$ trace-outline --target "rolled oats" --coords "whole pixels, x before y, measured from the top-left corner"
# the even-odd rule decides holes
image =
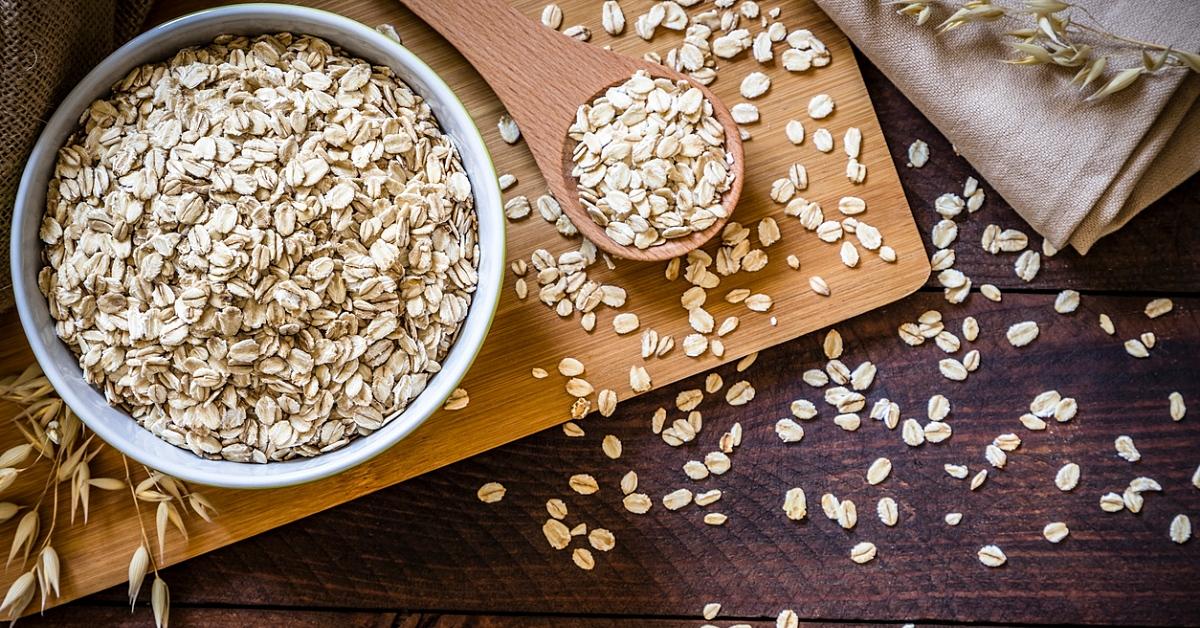
[[[1004,552],[998,547],[994,545],[986,545],[979,550],[977,554],[980,561],[986,566],[994,568],[999,567],[1006,563],[1007,558]]]
[[[1069,534],[1069,530],[1065,523],[1061,522],[1053,522],[1046,525],[1043,530],[1043,535],[1047,541],[1057,544],[1066,538]]]
[[[895,526],[898,522],[898,506],[895,500],[890,497],[885,497],[880,499],[877,505],[877,513],[882,523],[889,527]]]
[[[84,113],[79,130],[60,151],[41,229],[46,265],[38,279],[62,340],[79,354],[86,379],[158,437],[206,458],[259,462],[316,456],[382,427],[409,405],[438,371],[468,311],[478,276],[477,225],[471,186],[452,141],[442,133],[427,104],[386,67],[369,65],[314,37],[281,33],[252,38],[228,36],[135,70]],[[264,114],[257,93],[282,103],[303,102],[310,106]]]
[[[799,486],[788,490],[785,494],[783,509],[788,519],[795,521],[803,520],[806,516],[807,512],[806,498],[804,492]]]
[[[575,141],[572,176],[577,177],[581,203],[591,217],[616,243],[645,249],[707,228],[728,214],[721,202],[721,195],[731,187],[734,174],[731,154],[725,151],[724,129],[713,115],[712,103],[691,83],[651,77],[641,70],[624,83],[609,89],[591,103],[581,106],[567,135]],[[613,150],[613,138],[625,138],[626,150]],[[672,174],[687,171],[687,176]]]
[[[877,548],[873,543],[867,542],[860,542],[854,546],[851,550],[850,556],[852,561],[859,564],[863,564],[869,562],[875,558],[877,553]]]
[[[1011,345],[1015,347],[1022,347],[1028,345],[1038,337],[1040,330],[1037,323],[1032,321],[1024,321],[1010,326],[1006,333],[1006,336]]]

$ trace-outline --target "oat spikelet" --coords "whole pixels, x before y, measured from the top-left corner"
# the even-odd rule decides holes
[[[151,603],[156,625],[156,628],[166,628],[169,624],[170,600],[169,590],[166,582],[160,577],[156,575],[155,579],[152,586],[152,594]]]
[[[0,606],[0,613],[6,613],[8,618],[14,623],[32,600],[35,592],[36,578],[34,571],[29,571],[18,577],[10,586]]]
[[[0,493],[8,489],[16,480],[19,474],[19,469],[9,467],[0,469]]]
[[[52,546],[47,545],[42,551],[36,568],[41,594],[41,608],[44,612],[51,590],[55,598],[60,596],[60,577],[61,573],[59,556]]]
[[[19,522],[14,535],[7,562],[6,567],[11,563],[18,553],[23,553],[22,565],[27,560],[32,544],[37,537],[40,526],[40,518],[36,508],[26,513]]]
[[[1136,40],[1109,32],[1081,6],[1076,14],[1056,15],[1076,6],[1060,0],[1025,0],[1021,7],[1004,7],[987,0],[969,0],[936,27],[935,33],[942,34],[968,24],[991,22],[1007,17],[1010,21],[1027,20],[1028,26],[1007,31],[1004,35],[1014,39],[1006,43],[1018,56],[1003,62],[1015,65],[1079,68],[1070,82],[1082,91],[1103,75],[1107,66],[1107,57],[1100,50],[1134,47],[1141,52],[1141,67],[1121,69],[1112,74],[1086,101],[1099,100],[1134,85],[1141,77],[1171,70],[1200,72],[1200,54],[1177,50],[1171,46]],[[917,26],[923,25],[930,15],[931,3],[924,0],[901,0],[891,4],[899,6],[898,13],[916,17]],[[1076,36],[1087,37],[1090,43],[1075,43]]]
[[[31,444],[27,443],[15,446],[5,451],[0,457],[0,467],[15,467],[21,464],[27,459],[33,448]]]
[[[128,569],[128,595],[132,611],[135,605],[142,583],[150,565],[150,555],[144,543],[141,543],[131,558]]]
[[[19,511],[21,507],[11,502],[0,502],[0,525],[11,519]]]

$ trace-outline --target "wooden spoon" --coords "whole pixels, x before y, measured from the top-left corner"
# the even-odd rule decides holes
[[[573,39],[527,18],[503,0],[399,0],[458,49],[491,86],[515,120],[552,193],[578,230],[603,250],[621,258],[646,261],[665,260],[683,255],[703,244],[722,229],[739,198],[744,178],[744,153],[739,130],[728,109],[706,87],[662,65],[625,56]],[[579,201],[576,179],[570,175],[575,141],[568,137],[568,129],[574,121],[577,110],[610,87],[625,82],[638,70],[645,70],[650,76],[691,81],[712,103],[715,117],[725,130],[725,150],[733,156],[734,181],[721,200],[727,215],[706,229],[644,249],[617,244],[590,217]]]

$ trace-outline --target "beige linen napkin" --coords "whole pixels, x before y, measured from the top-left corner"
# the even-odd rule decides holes
[[[1141,210],[1200,169],[1200,75],[1178,69],[1143,78],[1138,84],[1101,101],[1087,102],[1070,82],[1075,69],[1049,66],[1015,66],[999,61],[1016,57],[1005,45],[1004,31],[1028,26],[1015,20],[966,25],[947,33],[936,35],[934,27],[953,12],[948,4],[936,5],[934,14],[927,24],[918,27],[912,17],[895,14],[896,7],[885,0],[815,0],[842,30],[956,146],[981,175],[1040,233],[1059,249],[1068,243],[1084,254],[1101,237],[1115,231]],[[1113,1],[1079,0],[1104,29],[1124,36],[1200,53],[1200,3],[1196,0]],[[1116,49],[1108,67],[1135,67],[1140,63],[1137,49],[1104,45],[1104,54]],[[1087,19],[1078,8],[1068,11],[1077,21]],[[1013,0],[1005,6],[1020,6]]]

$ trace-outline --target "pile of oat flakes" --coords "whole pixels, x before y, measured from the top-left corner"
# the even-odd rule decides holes
[[[60,337],[77,353],[87,380],[157,436],[204,457],[258,463],[319,455],[382,427],[421,393],[455,340],[475,290],[479,257],[474,199],[460,157],[425,102],[387,68],[350,57],[319,38],[285,33],[255,37],[221,36],[209,45],[181,50],[167,61],[139,66],[85,112],[80,128],[59,152],[40,233],[46,265],[38,277]]]

